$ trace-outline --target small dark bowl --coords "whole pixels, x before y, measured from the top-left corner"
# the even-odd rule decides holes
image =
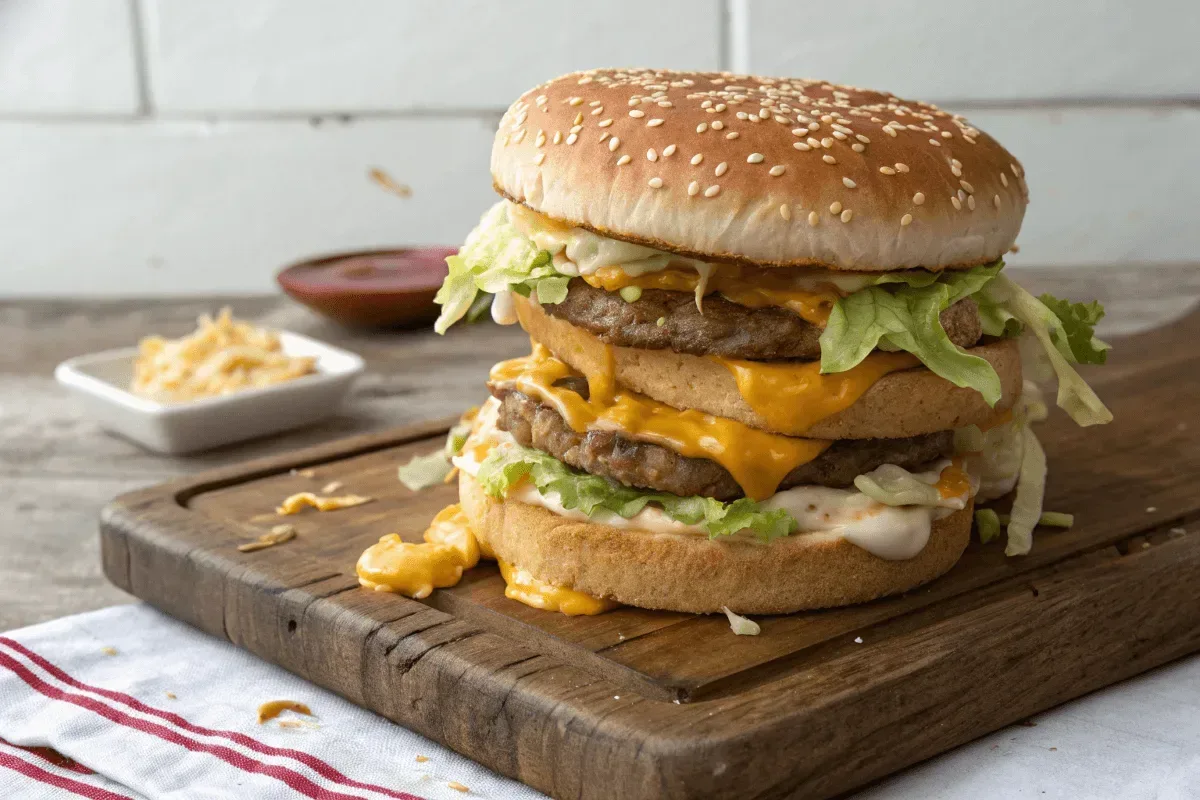
[[[277,274],[277,282],[288,296],[329,319],[347,326],[380,328],[414,327],[431,323],[439,313],[433,299],[447,274],[445,258],[458,252],[451,248],[415,248],[342,253],[311,259],[287,267]]]

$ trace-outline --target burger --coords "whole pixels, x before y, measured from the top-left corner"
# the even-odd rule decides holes
[[[1112,417],[1073,365],[1104,362],[1107,346],[1092,335],[1101,307],[1030,295],[1005,273],[1003,258],[1014,246],[1029,199],[1024,169],[1000,143],[958,115],[884,92],[809,80],[667,70],[605,69],[567,74],[527,91],[505,112],[494,140],[490,168],[498,200],[449,262],[436,329],[441,333],[489,303],[496,323],[522,325],[531,338],[531,354],[494,365],[488,384],[491,396],[454,452],[463,520],[484,554],[497,558],[517,600],[525,587],[653,609],[769,614],[857,603],[911,589],[952,569],[969,541],[976,504],[1015,491],[1006,531],[1009,555],[1028,553],[1042,514],[1045,456],[1029,426],[1047,413],[1032,379],[1042,374],[1057,379],[1057,404],[1082,426],[1107,422]],[[997,534],[1000,517],[981,510],[981,533]]]

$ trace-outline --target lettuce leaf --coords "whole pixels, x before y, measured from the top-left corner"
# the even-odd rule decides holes
[[[555,304],[565,299],[569,278],[558,273],[551,264],[550,254],[538,248],[510,223],[506,203],[502,200],[484,214],[479,223],[471,232],[457,255],[447,258],[449,273],[434,300],[443,308],[434,326],[436,332],[443,333],[452,325],[469,314],[479,292],[492,294],[512,290],[528,297],[536,289],[538,302]]]
[[[1092,327],[1102,316],[1103,310],[1098,303],[1084,304],[1071,304],[1048,295],[1038,299],[1005,276],[998,276],[979,292],[976,298],[981,310],[985,334],[1000,335],[1016,326],[1031,333],[1040,345],[1058,379],[1057,404],[1067,412],[1078,425],[1086,426],[1111,422],[1112,414],[1071,365],[1075,363],[1104,363],[1109,345],[1095,338]]]
[[[444,449],[427,454],[414,456],[407,464],[398,467],[398,479],[407,488],[412,491],[417,491],[444,483],[453,468]]]
[[[542,495],[555,494],[562,506],[592,516],[599,512],[609,512],[629,519],[651,503],[658,506],[673,520],[702,527],[712,538],[748,530],[765,542],[787,535],[797,528],[797,521],[782,509],[767,510],[746,497],[727,503],[710,498],[695,496],[687,497],[639,490],[618,484],[601,477],[575,471],[546,453],[530,448],[514,446],[509,448],[494,448],[480,466],[476,478],[489,497],[503,497],[523,480],[529,480]]]
[[[994,264],[959,272],[927,273],[892,273],[881,276],[874,285],[848,295],[836,303],[820,340],[822,373],[842,372],[856,366],[875,348],[909,351],[934,372],[957,386],[977,389],[991,406],[1001,398],[1000,378],[986,360],[960,350],[949,339],[940,322],[940,312],[960,299],[978,292],[996,277],[1003,265],[999,260]]]

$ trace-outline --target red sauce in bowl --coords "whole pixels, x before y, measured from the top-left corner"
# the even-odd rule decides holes
[[[420,248],[414,249],[353,252],[317,258],[289,266],[278,274],[277,281],[288,297],[341,324],[364,327],[411,327],[430,323],[439,314],[433,298],[447,274],[446,257],[457,252],[451,248]]]

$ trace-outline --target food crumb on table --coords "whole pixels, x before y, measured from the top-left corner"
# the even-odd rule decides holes
[[[115,647],[107,646],[100,649],[102,654],[109,656],[114,656],[118,655],[118,651]]]
[[[468,787],[456,781],[451,781],[446,785],[450,788],[460,792],[467,793],[470,791]]]
[[[415,758],[416,762],[423,763],[429,761],[429,757],[422,755],[417,755]]]

